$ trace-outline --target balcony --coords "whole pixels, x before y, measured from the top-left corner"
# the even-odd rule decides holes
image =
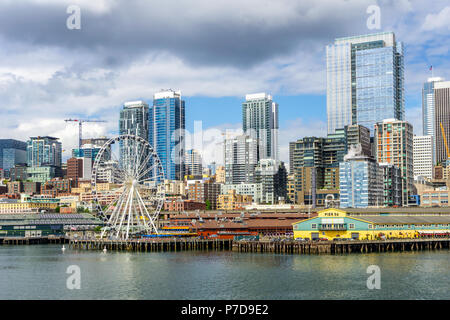
[[[320,224],[318,225],[318,229],[321,231],[346,231],[347,229],[347,224],[343,223],[344,224]]]

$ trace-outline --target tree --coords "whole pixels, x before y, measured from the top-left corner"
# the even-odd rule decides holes
[[[55,209],[55,213],[60,213],[60,208],[58,205]]]
[[[211,202],[208,200],[205,201],[206,206],[206,210],[211,210]]]

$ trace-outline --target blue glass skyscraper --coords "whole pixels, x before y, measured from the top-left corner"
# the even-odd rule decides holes
[[[165,178],[171,180],[182,180],[184,176],[185,137],[185,102],[181,98],[181,91],[166,90],[154,94],[153,103],[149,110],[149,143],[153,146],[159,157],[163,166]]]
[[[27,146],[26,142],[24,142],[12,139],[0,139],[0,168],[6,171],[8,171],[12,168],[17,164],[24,163],[27,161],[26,154]]]
[[[332,133],[347,125],[358,124],[369,128],[372,134],[376,123],[386,119],[404,120],[404,60],[402,43],[396,42],[394,33],[390,32],[380,33],[360,36],[336,39],[334,44],[327,46],[327,100],[328,132]]]

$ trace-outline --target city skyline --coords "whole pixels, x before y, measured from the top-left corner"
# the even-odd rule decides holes
[[[211,30],[211,35],[197,34],[197,38],[183,34],[183,44],[190,50],[174,50],[175,44],[162,41],[161,46],[145,43],[138,53],[132,54],[123,49],[104,55],[109,45],[98,38],[100,49],[89,46],[91,39],[85,39],[86,32],[96,35],[100,31],[93,21],[108,21],[107,12],[113,12],[117,20],[109,21],[111,30],[122,27],[121,35],[130,37],[130,50],[140,40],[142,30],[147,30],[154,23],[139,25],[135,29],[123,28],[124,20],[120,12],[137,15],[136,11],[119,5],[82,3],[83,23],[80,30],[67,30],[51,32],[42,39],[34,31],[43,19],[30,17],[20,28],[29,38],[12,34],[13,28],[2,30],[2,42],[7,52],[18,50],[15,60],[8,54],[0,76],[4,85],[2,92],[2,107],[9,120],[0,135],[24,141],[37,134],[59,137],[64,147],[64,160],[70,155],[70,151],[76,144],[76,126],[61,122],[68,116],[79,115],[85,118],[106,118],[107,124],[89,124],[84,128],[86,136],[115,135],[117,130],[118,111],[125,101],[141,99],[149,103],[152,95],[165,86],[181,90],[187,107],[186,128],[192,132],[194,120],[203,120],[203,131],[213,131],[226,128],[237,129],[242,126],[239,114],[245,94],[261,92],[268,92],[279,105],[280,125],[280,159],[288,163],[288,142],[307,135],[326,136],[325,47],[336,38],[378,32],[393,31],[405,45],[405,94],[406,120],[412,122],[416,135],[422,131],[420,118],[422,85],[430,75],[429,67],[433,65],[434,75],[449,79],[448,54],[445,35],[448,34],[445,2],[434,2],[430,6],[414,1],[407,5],[395,3],[381,3],[381,29],[369,30],[366,24],[368,1],[350,2],[346,8],[353,20],[332,16],[333,8],[347,4],[322,1],[312,4],[284,3],[277,11],[259,8],[255,11],[250,0],[240,11],[247,15],[251,26],[256,27],[260,17],[265,24],[273,20],[280,14],[293,11],[286,22],[297,34],[289,32],[277,23],[269,25],[260,37],[273,40],[271,48],[257,54],[252,50],[244,50],[252,33],[246,33],[236,41],[235,50],[218,53],[219,43],[209,37],[214,35],[226,42],[234,30]],[[65,18],[65,2],[59,4],[42,4],[36,7],[36,17],[47,12],[46,24],[56,25],[61,18],[57,10]],[[215,16],[222,15],[217,22],[218,26],[236,18],[237,3],[230,2],[226,10],[220,4],[201,7]],[[203,21],[193,18],[193,13],[187,9],[185,24],[187,30],[198,30]],[[316,9],[319,15],[297,23],[299,9]],[[17,9],[13,3],[1,4],[6,22],[13,23],[6,15],[13,16]],[[79,45],[78,56],[67,55],[74,43]],[[166,31],[180,31],[175,21]],[[330,21],[329,26],[322,27],[320,23],[324,19]],[[25,94],[13,95],[25,85]],[[217,159],[205,156],[206,163]],[[29,1],[30,9],[35,7],[35,1]],[[151,39],[162,40],[152,32]],[[42,114],[42,107],[52,112]],[[220,81],[213,75],[222,74]],[[149,5],[144,9],[159,9]],[[407,31],[412,28],[417,31],[413,34]],[[304,29],[314,30],[310,35]],[[179,71],[183,77],[175,76]]]

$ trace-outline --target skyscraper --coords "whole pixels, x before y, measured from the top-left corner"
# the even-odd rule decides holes
[[[278,160],[278,104],[272,101],[272,96],[265,93],[258,93],[256,94],[250,94],[246,95],[246,101],[242,103],[243,126],[244,133],[255,139],[258,139],[258,160],[268,158]]]
[[[404,89],[403,50],[402,43],[396,42],[394,33],[390,32],[381,33],[335,39],[334,44],[326,46],[327,58],[327,103],[328,133],[334,133],[338,129],[354,124],[360,124],[368,128],[373,133],[375,123],[390,118],[404,120]]]
[[[149,117],[149,107],[147,103],[140,101],[135,101],[125,102],[120,113],[119,124],[119,133],[122,135],[134,135],[142,138],[148,141],[149,127],[148,119]],[[134,159],[128,159],[129,155],[133,153],[133,146],[124,144],[131,144],[131,140],[119,141],[120,149],[120,162],[122,166],[128,165],[134,161]]]
[[[135,135],[143,138],[147,140],[148,139],[149,127],[148,119],[149,115],[149,107],[147,103],[143,101],[132,101],[128,102],[125,102],[122,109],[120,113],[119,126],[119,133],[122,135],[126,134]]]
[[[434,162],[433,153],[433,136],[429,135],[425,136],[414,136],[413,141],[413,162],[414,178],[421,176],[429,179],[433,179],[433,166]]]
[[[448,145],[450,142],[450,81],[437,82],[434,84],[435,100],[435,125],[436,135],[435,134],[436,141],[436,162],[438,163],[450,161],[450,154],[447,154],[447,152],[443,135],[444,135]]]
[[[201,154],[197,151],[199,150],[191,149],[186,151],[185,158],[185,175],[201,176],[202,174],[202,159]]]
[[[258,162],[257,157],[257,140],[244,134],[233,138],[229,138],[225,139],[224,144],[225,179],[225,184],[254,183],[254,176],[255,168]]]
[[[365,208],[371,206],[380,206],[384,204],[383,191],[383,171],[375,160],[374,158],[364,155],[359,149],[356,153],[354,147],[352,147],[344,158],[344,162],[341,162],[339,171],[340,175],[340,207],[345,208],[349,207],[356,208]]]
[[[7,172],[11,169],[17,164],[22,164],[27,162],[26,152],[27,146],[26,142],[24,142],[12,139],[0,139],[0,168]]]
[[[374,137],[375,141],[376,159],[379,163],[388,163],[393,164],[399,168],[401,172],[401,181],[402,185],[401,189],[402,195],[402,206],[408,206],[408,198],[411,194],[413,190],[413,130],[412,126],[409,122],[392,119],[387,119],[376,124]]]
[[[27,164],[28,166],[27,171],[30,181],[44,183],[51,179],[62,175],[61,165],[62,157],[62,147],[61,142],[58,141],[58,138],[47,136],[42,137],[38,136],[39,137],[31,137],[27,142]]]
[[[150,107],[149,118],[149,143],[153,146],[161,161],[164,171],[166,179],[171,180],[182,180],[184,176],[185,137],[185,101],[181,99],[181,91],[166,90],[154,94],[153,101],[153,106]]]
[[[435,113],[435,90],[434,92],[435,83],[444,81],[444,79],[439,77],[433,77],[428,79],[424,85],[422,91],[422,110],[423,132],[423,136],[431,136],[433,139],[433,146],[432,144],[433,152],[433,159],[436,159],[436,134],[440,133],[439,123],[437,128],[434,121],[436,120]]]

